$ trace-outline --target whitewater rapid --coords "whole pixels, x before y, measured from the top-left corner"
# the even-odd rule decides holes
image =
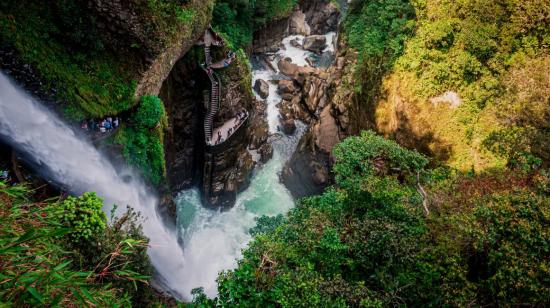
[[[291,136],[283,136],[272,143],[274,150],[273,158],[254,173],[250,187],[238,195],[235,207],[225,212],[214,211],[202,207],[199,192],[195,189],[180,192],[176,200],[178,208],[176,230],[167,229],[157,211],[158,199],[131,170],[116,170],[110,161],[92,145],[78,136],[54,114],[48,110],[0,72],[0,137],[33,161],[41,174],[68,189],[76,195],[88,191],[94,191],[105,200],[104,211],[109,214],[114,203],[118,205],[116,216],[123,213],[127,204],[140,212],[144,218],[142,225],[144,234],[150,239],[148,254],[157,273],[156,282],[177,298],[190,300],[192,288],[204,287],[205,293],[211,297],[217,296],[216,278],[219,272],[235,268],[243,250],[251,239],[249,229],[255,226],[257,218],[263,215],[272,216],[287,213],[294,205],[294,201],[288,190],[280,182],[279,175],[286,161],[292,153],[306,128],[304,124],[297,122],[297,132]],[[268,124],[270,133],[277,133],[280,123],[278,105],[281,101],[276,85],[270,81],[269,95],[266,100]],[[286,37],[283,42],[286,48],[273,55],[272,66],[281,58],[291,58],[293,62],[305,65],[305,58],[311,54],[289,44],[291,39],[304,40],[301,36]],[[253,68],[253,83],[259,78],[269,81],[280,78],[280,73],[261,65]],[[330,48],[333,35],[327,34]]]
[[[122,214],[128,205],[140,212],[144,218],[142,225],[144,234],[150,239],[148,253],[154,267],[164,284],[178,287],[185,279],[184,273],[183,252],[179,246],[176,231],[166,229],[157,212],[158,198],[149,191],[140,179],[129,170],[116,171],[114,167],[105,156],[98,152],[94,146],[75,135],[72,129],[65,124],[54,114],[45,108],[0,71],[0,136],[17,150],[33,161],[41,175],[69,189],[71,193],[78,194],[88,191],[94,191],[104,199],[104,211],[109,215],[113,204],[118,204],[117,215]]]
[[[235,268],[239,259],[242,257],[241,252],[247,245],[251,238],[249,231],[256,223],[257,218],[264,215],[271,216],[287,213],[294,205],[294,200],[287,188],[280,182],[279,175],[285,163],[293,153],[306,128],[304,124],[296,121],[297,129],[294,135],[280,137],[272,143],[274,150],[273,158],[259,169],[253,177],[250,186],[237,196],[236,205],[231,209],[224,212],[212,211],[201,206],[199,193],[196,189],[181,191],[176,199],[178,210],[178,226],[183,245],[186,280],[182,287],[188,299],[192,288],[203,287],[209,298],[218,295],[216,282],[219,272]],[[269,96],[265,99],[269,131],[272,135],[279,132],[280,121],[278,105],[282,99],[277,92],[277,85],[272,80],[281,79],[281,74],[260,63],[252,66],[252,86],[258,78],[269,82]],[[271,66],[276,68],[278,59],[289,58],[298,65],[307,65],[306,58],[312,53],[292,46],[289,41],[295,39],[302,43],[304,36],[288,36],[282,42],[285,48],[272,55]],[[327,51],[332,51],[333,32],[326,35],[328,44]],[[262,100],[257,94],[256,99]]]

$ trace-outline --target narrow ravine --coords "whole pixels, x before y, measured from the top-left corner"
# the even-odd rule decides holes
[[[208,296],[213,297],[217,294],[216,279],[220,271],[231,269],[235,267],[243,249],[250,240],[249,229],[255,226],[255,219],[263,215],[272,216],[288,212],[294,205],[294,201],[290,193],[280,181],[279,175],[285,163],[292,154],[306,128],[304,124],[298,122],[296,132],[290,136],[280,134],[278,128],[280,124],[278,106],[282,99],[275,84],[270,83],[269,94],[265,101],[267,105],[267,117],[270,133],[282,136],[273,138],[273,158],[255,173],[248,188],[238,195],[235,206],[228,211],[220,212],[207,209],[201,206],[199,193],[196,189],[181,191],[176,200],[178,207],[178,223],[184,254],[184,278],[180,288],[188,299],[193,288],[202,287]],[[302,49],[290,46],[290,40],[295,39],[303,40],[303,36],[290,36],[283,39],[284,48],[272,55],[271,67],[276,67],[277,60],[284,58],[291,58],[293,63],[306,66],[306,59],[311,53]],[[257,58],[252,59],[253,84],[258,79],[269,81],[283,78],[278,71],[274,71]],[[333,33],[328,33],[327,38],[328,48],[332,48]]]
[[[297,131],[290,137],[279,133],[279,113],[277,105],[281,100],[275,84],[270,83],[269,95],[266,100],[269,129],[274,136],[272,143],[274,149],[273,158],[257,170],[252,179],[250,187],[238,195],[235,206],[227,211],[221,212],[208,209],[202,206],[199,193],[196,189],[181,191],[176,200],[178,207],[177,230],[170,230],[165,227],[157,209],[158,199],[130,169],[115,168],[108,159],[81,136],[77,136],[70,127],[0,72],[0,136],[32,161],[38,168],[37,172],[73,193],[78,194],[88,191],[94,191],[105,200],[105,212],[110,214],[113,203],[119,206],[116,214],[121,214],[127,204],[143,214],[143,232],[150,240],[149,255],[157,273],[154,283],[179,299],[190,300],[192,288],[203,287],[208,296],[217,296],[216,281],[218,273],[235,267],[243,249],[251,238],[249,231],[256,223],[256,218],[265,215],[271,216],[285,213],[294,206],[294,201],[289,192],[280,181],[279,176],[284,164],[292,154],[305,128],[305,124],[297,123]],[[283,58],[291,58],[294,63],[304,64],[309,52],[289,46],[290,39],[303,38],[294,36],[283,39],[283,44],[287,47],[272,55],[272,64]],[[253,60],[253,83],[259,78],[269,81],[282,78],[279,72],[273,71],[261,61]],[[332,37],[329,33],[329,45]]]

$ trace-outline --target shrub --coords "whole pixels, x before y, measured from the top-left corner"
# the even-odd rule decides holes
[[[61,217],[61,222],[70,228],[70,235],[75,242],[86,241],[103,232],[106,226],[106,216],[102,209],[103,202],[101,198],[97,197],[95,193],[88,192],[77,198],[70,196],[59,205],[59,213]]]
[[[0,302],[9,306],[52,306],[50,307],[75,305],[82,306],[110,306],[126,307],[133,304],[127,293],[107,283],[103,284],[95,272],[86,268],[95,268],[97,264],[88,264],[84,267],[80,266],[79,260],[75,258],[76,253],[67,249],[65,235],[81,234],[82,229],[74,230],[70,225],[61,223],[60,209],[64,205],[49,201],[35,203],[28,199],[29,190],[21,186],[8,186],[0,181],[0,275],[2,279],[0,286]],[[112,251],[105,254],[96,254],[98,258],[109,260],[108,255],[116,264],[121,257],[135,254],[134,247],[126,246],[124,250],[118,251],[119,255],[111,255]],[[90,213],[95,211],[98,198],[89,193],[86,197],[71,199],[74,204],[82,205],[91,204]],[[118,275],[115,280],[136,279],[144,278],[132,272],[126,275]],[[92,237],[102,236],[103,230],[92,234]],[[88,200],[79,203],[77,199]],[[72,205],[68,210],[74,210]],[[125,267],[119,267],[120,271]]]
[[[164,115],[164,107],[162,102],[158,96],[149,95],[141,96],[140,104],[135,115],[133,118],[133,120],[139,128],[153,128],[160,123],[160,121]]]

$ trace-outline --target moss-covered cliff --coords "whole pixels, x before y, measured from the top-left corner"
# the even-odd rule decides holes
[[[210,22],[214,1],[134,1],[130,3],[123,1],[56,1],[26,0],[17,2],[13,1],[0,3],[0,46],[5,57],[0,63],[10,62],[14,56],[20,65],[29,66],[35,74],[31,78],[40,80],[40,91],[53,93],[54,106],[70,120],[78,120],[123,115],[123,125],[114,141],[122,146],[122,151],[128,160],[142,171],[152,183],[159,184],[165,176],[162,127],[139,133],[134,118],[133,109],[144,95],[158,95],[163,81],[167,78],[175,62],[185,54],[201,35]]]

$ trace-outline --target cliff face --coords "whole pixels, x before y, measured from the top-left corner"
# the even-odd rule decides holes
[[[180,26],[159,37],[159,30],[166,26],[149,14],[147,18],[154,21],[151,27],[138,21],[143,15],[140,9],[117,0],[107,3],[100,1],[91,1],[90,7],[98,13],[113,39],[121,37],[140,46],[143,59],[143,68],[139,72],[139,77],[135,93],[136,98],[145,94],[156,94],[163,100],[167,112],[169,124],[165,134],[165,153],[167,168],[167,178],[171,191],[175,192],[196,185],[201,185],[205,202],[214,206],[233,205],[237,191],[244,189],[254,165],[247,148],[252,144],[252,148],[261,146],[267,138],[267,129],[262,129],[265,124],[261,116],[261,110],[256,111],[254,99],[250,90],[249,70],[243,58],[238,58],[231,66],[218,72],[222,79],[221,108],[216,117],[214,127],[219,126],[235,116],[236,112],[245,109],[252,113],[247,128],[237,137],[226,145],[223,151],[208,151],[205,142],[203,123],[205,114],[204,97],[210,89],[210,83],[207,76],[198,63],[203,62],[203,47],[192,48],[204,32],[210,21],[213,1],[191,1],[186,6],[193,10],[193,22]],[[224,57],[224,50],[218,50],[214,56]]]
[[[253,52],[258,53],[275,52],[280,46],[281,40],[286,36],[295,34],[306,35],[324,34],[331,31],[336,31],[340,14],[336,4],[329,0],[319,0],[315,1],[307,0],[300,0],[289,17],[269,22],[266,26],[256,31],[254,35],[253,46]]]
[[[284,168],[282,174],[282,180],[296,198],[321,193],[325,187],[332,184],[331,165],[333,161],[331,154],[333,147],[342,140],[354,132],[350,118],[351,103],[354,95],[352,88],[353,81],[352,74],[352,68],[355,61],[355,55],[348,52],[341,41],[338,45],[338,51],[332,66],[326,69],[298,69],[292,77],[294,82],[298,87],[297,95],[291,101],[283,100],[281,113],[283,118],[299,119],[309,124],[309,129],[302,138],[295,152]],[[291,64],[282,62],[279,66],[292,66]],[[291,68],[286,70],[292,72]]]
[[[199,182],[204,150],[204,134],[202,122],[206,111],[203,105],[203,92],[209,90],[209,83],[208,78],[199,65],[198,55],[201,48],[196,47],[174,65],[168,77],[163,83],[159,95],[165,105],[168,116],[168,127],[165,133],[165,153],[167,169],[167,179],[171,190],[175,192],[188,187]]]
[[[262,107],[254,98],[251,91],[250,69],[244,55],[239,55],[227,68],[215,70],[221,81],[220,108],[214,119],[214,127],[218,127],[235,117],[237,112],[247,110],[250,115],[247,122],[238,134],[231,137],[223,146],[214,150],[206,146],[203,122],[205,118],[206,110],[205,101],[207,101],[211,85],[207,75],[199,65],[203,60],[204,47],[196,46],[177,62],[162,86],[160,96],[165,103],[169,119],[169,124],[165,140],[165,150],[170,188],[174,192],[196,185],[200,185],[205,204],[216,207],[221,206],[228,207],[234,204],[237,192],[246,188],[254,163],[248,149],[257,149],[265,145],[267,138],[267,125]],[[213,48],[213,59],[222,58],[228,50],[224,48]]]
[[[191,48],[204,32],[211,20],[214,1],[210,0],[205,1],[191,0],[183,8],[179,7],[175,8],[181,12],[189,14],[188,20],[184,20],[180,17],[172,18],[163,15],[162,8],[154,9],[143,9],[148,6],[148,2],[144,0],[138,0],[137,4],[119,0],[111,1],[89,0],[88,7],[95,12],[98,19],[99,27],[105,30],[104,34],[111,45],[117,48],[130,48],[140,55],[142,66],[137,73],[136,79],[138,80],[135,95],[136,99],[145,94],[158,94],[163,83],[178,60]]]
[[[218,71],[221,78],[221,105],[214,123],[215,128],[236,117],[237,112],[244,110],[249,111],[249,117],[246,123],[230,139],[220,146],[206,148],[202,185],[203,199],[209,206],[224,207],[229,207],[234,204],[237,192],[244,190],[248,186],[251,173],[255,164],[248,149],[258,149],[267,147],[267,123],[265,117],[265,110],[260,102],[256,101],[252,93],[250,68],[244,54],[239,54],[234,62],[226,68]]]

